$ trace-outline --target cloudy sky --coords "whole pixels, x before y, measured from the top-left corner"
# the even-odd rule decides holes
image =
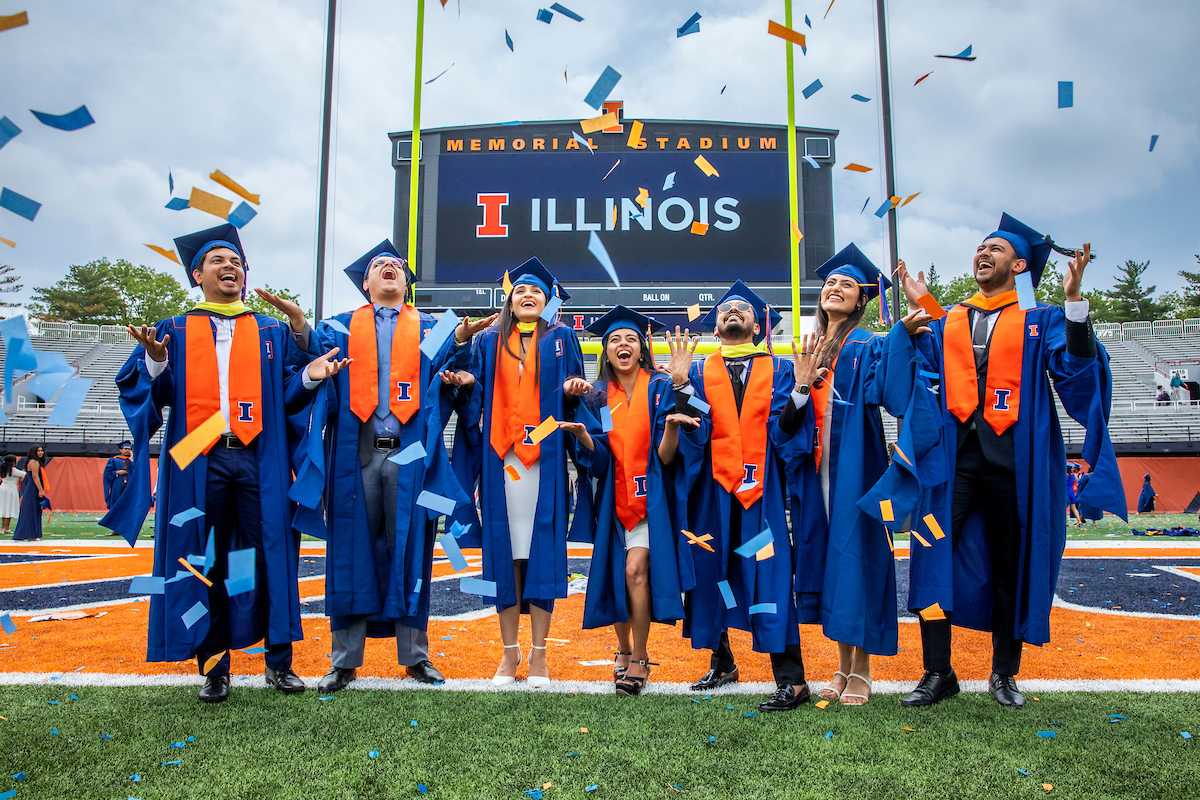
[[[44,204],[34,223],[0,209],[0,236],[17,242],[15,250],[0,245],[0,262],[14,265],[28,288],[53,284],[71,263],[122,257],[167,271],[174,265],[144,247],[218,222],[202,211],[166,211],[168,166],[181,196],[197,187],[231,197],[206,177],[218,168],[263,197],[258,216],[242,231],[252,266],[250,283],[290,287],[312,298],[325,18],[325,0],[143,0],[0,0],[0,16],[28,10],[30,25],[0,32],[1,111],[24,131],[0,150],[0,184]],[[1151,260],[1151,280],[1161,290],[1179,286],[1178,269],[1195,269],[1200,240],[1197,156],[1200,151],[1200,9],[1193,0],[1163,0],[1134,4],[1106,0],[929,0],[890,4],[889,31],[898,194],[922,193],[900,216],[900,254],[914,266],[935,263],[945,276],[966,272],[975,246],[1005,210],[1070,245],[1091,239],[1100,255],[1086,282],[1102,288],[1125,259]],[[425,78],[454,66],[423,92],[424,127],[592,116],[582,98],[607,64],[624,75],[611,99],[624,99],[627,117],[785,123],[784,44],[766,33],[767,19],[783,20],[783,0],[567,0],[583,24],[557,15],[549,26],[535,20],[538,0],[426,0]],[[343,0],[339,3],[334,181],[328,309],[361,302],[339,269],[391,232],[394,178],[386,133],[411,128],[416,0]],[[885,224],[861,208],[866,197],[882,198],[882,170],[859,175],[839,168],[852,161],[878,168],[882,159],[873,0],[836,0],[825,20],[826,1],[794,0],[795,24],[808,35],[808,56],[797,58],[797,91],[818,77],[825,87],[809,100],[798,97],[798,124],[839,129],[835,230],[839,247],[853,240],[876,261],[884,260]],[[28,110],[63,113],[86,103],[97,124],[69,134],[39,124]],[[675,30],[695,11],[702,13],[701,33],[676,39]],[[1075,108],[1057,109],[1059,80],[1074,81]],[[969,46],[979,60],[969,63],[934,58]],[[516,44],[513,53],[503,43],[506,28]]]

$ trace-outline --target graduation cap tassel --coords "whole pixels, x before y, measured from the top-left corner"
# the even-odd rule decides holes
[[[880,307],[880,317],[881,325],[885,327],[891,327],[892,323],[890,308],[887,298],[886,290],[884,286],[884,279],[881,273],[878,280]]]
[[[768,328],[766,337],[767,351],[773,358],[774,356],[772,337],[770,327],[771,313],[769,303],[764,306],[766,324]]]

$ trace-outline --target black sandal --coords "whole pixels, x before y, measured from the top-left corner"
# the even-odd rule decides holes
[[[614,677],[614,681],[618,681],[625,676],[628,666],[620,667],[622,666],[616,666],[614,661],[614,667],[613,671]],[[614,654],[618,657],[621,656],[632,656],[632,652],[624,652],[618,651]]]
[[[631,677],[626,675],[616,682],[615,691],[618,696],[638,696],[645,686],[649,676],[643,677]],[[651,662],[647,660],[632,660],[631,665],[636,664],[648,667],[660,665],[654,662]]]

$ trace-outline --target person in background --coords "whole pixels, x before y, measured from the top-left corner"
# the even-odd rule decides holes
[[[1173,370],[1171,374],[1170,387],[1170,392],[1173,400],[1177,403],[1184,403],[1187,399],[1187,393],[1183,385],[1182,379],[1178,370]]]
[[[1079,516],[1081,525],[1088,521],[1094,526],[1096,522],[1102,520],[1104,515],[1103,509],[1083,503],[1082,498],[1084,490],[1091,478],[1091,470],[1090,466],[1086,470],[1081,466],[1077,465],[1079,472],[1076,483],[1076,506]]]
[[[0,517],[3,526],[0,530],[0,535],[8,535],[12,533],[10,526],[12,518],[18,517],[20,508],[20,495],[19,488],[20,480],[26,476],[26,472],[16,468],[16,457],[12,455],[6,455],[0,465]]]
[[[1151,475],[1148,473],[1144,475],[1144,482],[1139,496],[1137,510],[1138,514],[1148,514],[1153,515],[1155,512],[1155,501],[1156,493],[1151,483]]]
[[[29,451],[24,464],[24,469],[27,474],[21,482],[20,489],[20,507],[17,524],[13,536],[13,540],[39,541],[42,537],[42,506],[47,497],[49,489],[45,471],[46,454],[42,446],[34,446]]]
[[[110,458],[106,463],[103,475],[106,508],[111,509],[127,486],[132,465],[132,443],[127,440],[120,443],[119,448],[119,455]],[[111,531],[109,535],[114,536],[120,536],[117,532]]]
[[[1077,506],[1077,500],[1078,482],[1081,469],[1077,464],[1069,463],[1067,469],[1067,475],[1066,488],[1068,504],[1068,519],[1073,519],[1077,520],[1077,525],[1082,526],[1084,523]]]

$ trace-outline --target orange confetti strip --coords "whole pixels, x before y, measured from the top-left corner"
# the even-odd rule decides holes
[[[821,700],[814,704],[815,707],[822,710],[826,708],[829,704],[829,700]]]
[[[920,192],[913,194],[904,199],[904,201],[900,204],[900,208],[906,205],[918,196]]]
[[[630,133],[627,142],[627,146],[631,148],[637,148],[640,143],[643,129],[643,123],[640,121],[634,121],[631,126]]]
[[[946,536],[933,514],[927,514],[923,519],[924,521],[936,540],[940,540]]]
[[[606,180],[612,173],[621,162],[619,158],[601,180]],[[615,205],[614,210],[615,212]]]
[[[580,733],[585,734],[589,733],[588,732],[588,728],[584,727],[580,727]]]
[[[691,233],[703,236],[707,233],[709,226],[707,223],[701,223],[697,221],[694,221],[691,226]]]
[[[799,243],[804,237],[804,235],[799,228],[795,220],[794,219],[791,224],[793,243]]]
[[[933,621],[946,619],[944,612],[940,607],[940,603],[935,603],[927,608],[920,611],[919,614],[921,618],[927,621]]]
[[[929,547],[931,546],[928,541],[919,534],[916,530],[910,531],[910,535],[914,538],[924,546]]]
[[[542,785],[542,790],[547,790],[552,787],[552,783],[551,782],[547,782]]]
[[[504,272],[502,287],[505,295],[511,295],[513,287],[510,279],[508,270]]]
[[[914,86],[915,86],[923,81],[928,77],[933,74],[933,70],[932,72],[927,73],[919,78],[915,81]]]
[[[187,562],[186,558],[181,557],[177,560],[181,565],[204,583],[211,588],[214,584],[202,574],[195,569],[192,565]]]
[[[552,433],[558,430],[558,423],[552,416],[546,418],[540,425],[529,434],[530,441],[536,445]]]
[[[898,445],[894,445],[894,450],[897,455],[907,464],[914,466],[911,461],[903,452]]]
[[[215,668],[222,658],[228,651],[224,650],[219,653],[210,657],[205,663],[203,671],[203,674],[207,675],[213,668]]]
[[[831,2],[825,13],[823,17],[823,19],[827,18],[829,11],[836,0],[831,0]]]
[[[181,263],[174,250],[169,250],[155,245],[147,244],[145,246],[157,253],[179,264]]]
[[[514,466],[510,464],[505,466],[504,470],[508,475],[514,482],[522,479],[518,472]]]
[[[769,21],[767,33],[776,36],[794,44],[804,47],[806,43],[806,39],[804,34],[773,21]]]
[[[689,321],[693,321],[701,316],[701,308],[699,303],[691,305],[687,309],[687,313]]]
[[[216,170],[208,176],[215,182],[221,185],[250,202],[256,205],[260,205],[260,195],[251,193],[220,170]]]
[[[1054,786],[1048,783],[1043,783],[1042,786],[1043,790],[1047,792],[1053,791]]]
[[[906,731],[911,732],[915,732],[915,729],[914,729],[910,727],[904,727],[903,730]]]
[[[11,240],[4,238],[0,237],[0,242],[2,242],[15,249],[15,242]]]
[[[590,134],[608,127],[616,126],[618,122],[615,112],[611,112],[597,117],[581,120],[580,123],[581,129],[584,134]]]
[[[775,554],[773,542],[770,542],[756,553],[755,558],[756,561],[763,561],[772,558]]]
[[[893,207],[898,206],[896,205],[900,203],[901,199],[902,198],[895,196],[891,198],[891,202]]]
[[[941,319],[946,316],[946,311],[930,293],[927,292],[918,299],[918,303],[933,320]]]
[[[711,534],[706,534],[701,537],[697,537],[691,532],[683,529],[682,532],[689,541],[689,544],[697,545],[710,552],[716,552],[707,542],[713,538]]]
[[[647,206],[648,200],[648,190],[639,186],[639,193],[634,201],[644,208]]]
[[[719,177],[719,173],[707,160],[703,155],[698,155],[694,162],[707,176],[712,177],[714,176]]]
[[[218,410],[207,420],[178,442],[169,452],[180,470],[186,469],[195,458],[210,447],[220,436],[225,429],[226,425],[223,415]]]
[[[611,217],[612,217],[611,228],[615,229],[617,220],[618,213],[616,205],[614,204]]]
[[[894,513],[891,499],[886,499],[881,501],[880,502],[880,512],[883,521],[889,522],[894,521]]]
[[[16,14],[5,16],[0,16],[0,31],[7,30],[27,25],[29,24],[27,12],[23,11]]]
[[[232,207],[232,202],[220,197],[196,188],[192,188],[188,203],[189,207],[204,211],[225,220],[228,216]]]
[[[845,166],[844,169],[857,172],[863,173],[872,171],[872,168],[861,165],[856,163],[852,163]]]

